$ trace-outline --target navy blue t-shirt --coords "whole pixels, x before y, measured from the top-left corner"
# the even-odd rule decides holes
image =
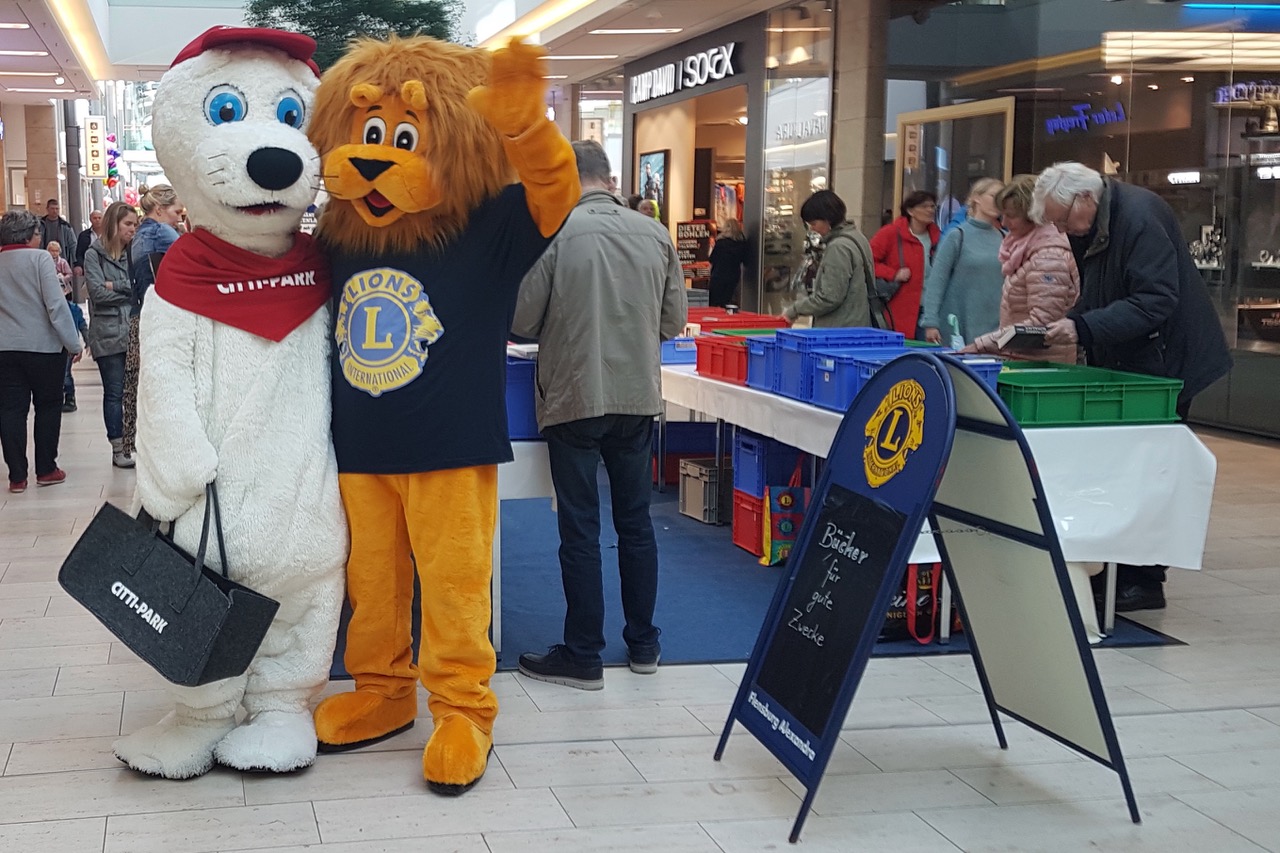
[[[542,236],[528,209],[523,185],[513,184],[472,212],[467,229],[444,248],[424,248],[413,253],[372,257],[333,252],[331,256],[334,287],[333,438],[340,472],[378,474],[413,473],[502,463],[512,459],[505,405],[505,350],[520,282],[551,242]]]

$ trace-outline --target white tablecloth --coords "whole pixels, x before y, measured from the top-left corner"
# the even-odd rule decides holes
[[[1178,424],[1030,429],[1025,433],[1033,453],[1066,561],[1111,562],[1143,565],[1161,564],[1199,570],[1207,532],[1216,465],[1214,456],[1185,425]],[[758,390],[697,376],[691,364],[662,368],[663,397],[667,402],[717,418],[825,458],[843,415]],[[922,534],[912,555],[913,562],[930,562],[939,559],[931,535]]]

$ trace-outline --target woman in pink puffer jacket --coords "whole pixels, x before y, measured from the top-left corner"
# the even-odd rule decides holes
[[[1005,277],[1000,310],[1000,329],[978,338],[966,351],[993,353],[1015,358],[1027,358],[1073,364],[1077,361],[1076,347],[1072,345],[1017,351],[1001,350],[995,341],[1002,331],[1012,325],[1046,326],[1064,317],[1079,297],[1080,287],[1079,275],[1068,240],[1052,224],[1038,224],[1030,219],[1031,193],[1037,177],[1033,175],[1020,175],[1001,191],[996,200],[1003,214],[1003,223],[1008,232],[1002,243],[999,255]]]

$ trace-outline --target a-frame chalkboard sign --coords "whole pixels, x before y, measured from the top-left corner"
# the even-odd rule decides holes
[[[752,733],[805,785],[806,795],[789,839],[797,841],[892,598],[901,585],[911,550],[926,517],[930,520],[967,629],[975,663],[1001,748],[1007,747],[999,715],[1002,711],[1117,771],[1135,823],[1139,815],[1044,496],[1024,437],[997,396],[958,360],[911,353],[886,365],[866,383],[844,418],[741,683],[714,757],[721,758],[735,721]]]

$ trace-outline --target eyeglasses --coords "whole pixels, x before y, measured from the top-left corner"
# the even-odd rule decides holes
[[[1060,230],[1066,231],[1067,220],[1071,217],[1079,197],[1078,195],[1073,197],[1072,202],[1062,217],[1055,219],[1049,220],[1049,224]]]

